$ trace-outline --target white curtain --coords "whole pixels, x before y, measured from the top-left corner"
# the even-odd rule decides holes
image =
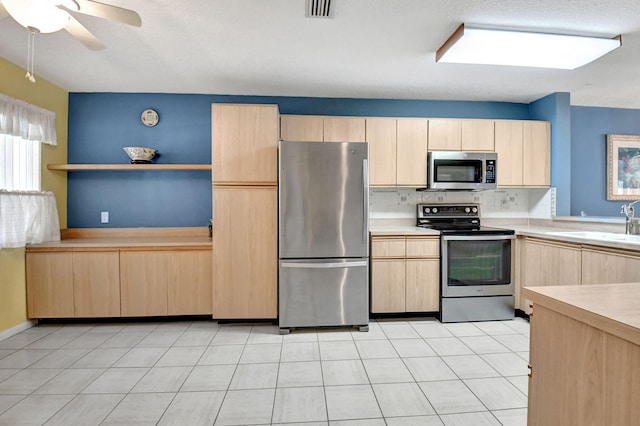
[[[57,137],[55,127],[55,113],[47,110],[10,97],[0,93],[0,133],[13,136],[19,137],[26,140],[33,140],[52,145],[57,145]]]
[[[0,191],[0,249],[7,248],[23,247],[27,244],[60,241],[59,222],[55,196],[52,192],[9,191]]]

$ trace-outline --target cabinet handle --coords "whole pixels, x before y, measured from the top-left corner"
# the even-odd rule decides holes
[[[532,367],[529,363],[528,365],[529,373],[528,372],[528,377],[531,378],[532,376]]]
[[[533,304],[529,304],[529,307],[531,311],[529,314],[530,319],[532,317],[533,317],[534,312],[533,311]]]

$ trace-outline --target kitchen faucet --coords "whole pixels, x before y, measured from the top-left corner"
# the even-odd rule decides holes
[[[633,207],[636,203],[640,202],[640,199],[627,204],[622,205],[620,214],[625,214],[626,219],[625,224],[625,233],[630,235],[631,231],[632,223],[631,219],[634,218],[634,207]]]

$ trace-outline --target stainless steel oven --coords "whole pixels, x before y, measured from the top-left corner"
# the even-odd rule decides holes
[[[514,317],[514,246],[515,234],[513,230],[485,227],[480,225],[479,205],[470,204],[420,204],[418,208],[418,225],[439,230],[441,234],[440,315],[442,322],[454,322],[510,319]]]

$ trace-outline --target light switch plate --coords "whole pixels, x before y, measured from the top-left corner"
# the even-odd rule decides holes
[[[108,223],[109,223],[109,212],[107,211],[102,211],[101,214],[101,223],[105,224]]]

